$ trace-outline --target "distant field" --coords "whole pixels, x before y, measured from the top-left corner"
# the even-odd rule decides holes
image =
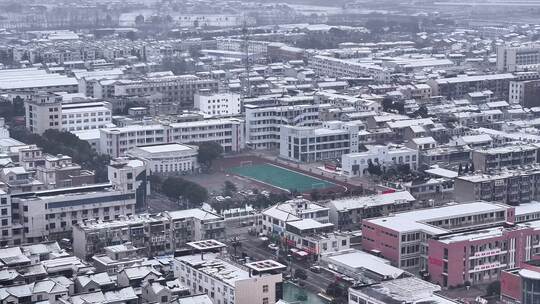
[[[336,184],[312,177],[271,164],[248,164],[246,165],[229,168],[228,171],[237,175],[246,177],[283,190],[290,191],[308,192],[314,189],[323,189],[336,187]]]

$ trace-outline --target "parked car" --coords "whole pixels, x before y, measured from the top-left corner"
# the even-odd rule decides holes
[[[311,271],[315,273],[321,273],[322,270],[320,266],[312,266],[308,269]]]
[[[280,248],[275,244],[272,243],[268,245],[268,248],[274,251],[276,251]]]

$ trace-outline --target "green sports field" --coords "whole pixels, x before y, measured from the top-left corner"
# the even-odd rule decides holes
[[[232,173],[249,178],[275,187],[289,191],[295,190],[301,192],[308,192],[314,189],[321,189],[333,187],[337,185],[320,179],[315,178],[270,164],[254,164],[245,166],[233,167],[228,170]]]

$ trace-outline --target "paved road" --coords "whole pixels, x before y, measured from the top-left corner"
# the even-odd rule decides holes
[[[318,293],[324,292],[329,284],[335,281],[335,277],[333,274],[325,272],[319,273],[315,273],[309,270],[309,265],[306,263],[300,263],[294,260],[289,264],[288,270],[292,270],[293,274],[298,268],[304,269],[308,277],[307,280],[302,280],[305,285],[311,292]],[[265,246],[259,239],[251,236],[246,236],[240,238],[241,243],[241,247],[237,248],[237,256],[244,252],[251,258],[255,260],[273,259],[277,259],[276,254]]]

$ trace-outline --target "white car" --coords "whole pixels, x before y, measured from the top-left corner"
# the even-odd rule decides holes
[[[268,248],[272,250],[276,251],[280,248],[275,244],[272,243],[268,245]]]

